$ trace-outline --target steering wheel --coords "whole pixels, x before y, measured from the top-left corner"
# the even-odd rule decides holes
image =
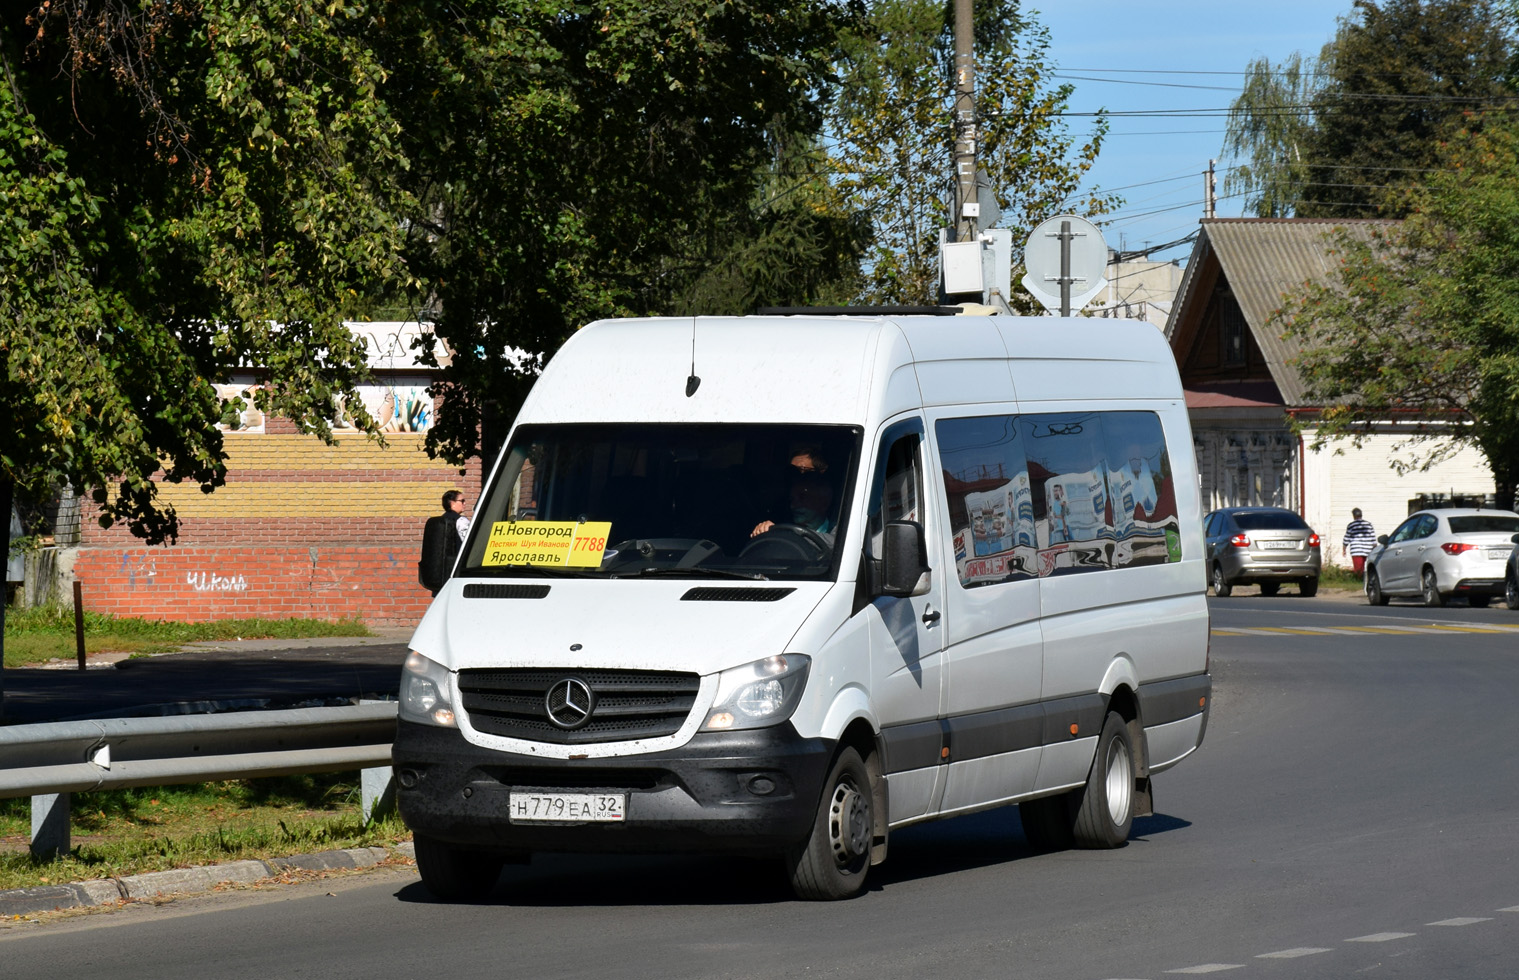
[[[804,526],[791,523],[774,523],[767,531],[749,543],[740,553],[740,557],[796,558],[809,561],[825,557],[831,553],[831,546],[821,534]],[[778,552],[782,553],[762,554],[756,555],[757,552]],[[791,532],[788,534],[780,534],[776,532]]]

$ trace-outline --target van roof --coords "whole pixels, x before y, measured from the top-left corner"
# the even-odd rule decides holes
[[[559,422],[608,420],[861,423],[923,404],[983,404],[1129,398],[1182,398],[1174,357],[1161,332],[1141,321],[1088,318],[804,314],[779,316],[654,318],[597,321],[581,329],[553,356],[524,405],[518,421]],[[689,378],[700,378],[688,396]]]

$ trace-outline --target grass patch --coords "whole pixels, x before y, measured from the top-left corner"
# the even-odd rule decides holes
[[[297,639],[317,637],[373,636],[361,620],[265,619],[239,619],[194,623],[123,618],[87,611],[83,614],[86,652],[160,653],[176,650],[189,642],[265,638]],[[16,667],[59,659],[71,659],[77,656],[73,610],[62,605],[6,610],[4,636],[4,666]]]
[[[52,862],[35,862],[29,854],[30,800],[0,800],[0,890],[120,876],[247,859],[269,859],[338,848],[390,845],[409,839],[409,832],[396,816],[364,826],[355,772],[77,793],[72,796],[72,852]]]
[[[1326,564],[1321,568],[1320,577],[1320,587],[1325,588],[1363,590],[1364,586],[1362,578],[1349,568]]]

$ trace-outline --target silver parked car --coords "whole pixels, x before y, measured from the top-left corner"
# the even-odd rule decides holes
[[[1473,607],[1484,607],[1505,592],[1505,565],[1514,549],[1513,538],[1519,530],[1519,514],[1508,511],[1461,508],[1432,508],[1414,513],[1390,534],[1379,537],[1379,547],[1367,558],[1364,589],[1371,605],[1385,605],[1391,597],[1419,597],[1425,606],[1443,606],[1451,596],[1464,596]]]
[[[1229,596],[1236,585],[1257,584],[1264,595],[1275,595],[1282,582],[1295,583],[1302,596],[1316,595],[1321,567],[1321,539],[1297,513],[1279,507],[1233,507],[1212,511],[1204,519],[1205,546],[1210,582],[1217,596]]]

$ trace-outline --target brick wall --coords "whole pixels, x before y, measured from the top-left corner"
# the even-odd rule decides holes
[[[86,609],[125,616],[200,621],[230,618],[359,618],[376,625],[409,625],[419,620],[431,597],[416,581],[416,563],[425,519],[441,512],[440,497],[450,487],[464,490],[472,513],[482,483],[478,460],[461,470],[427,457],[422,433],[388,434],[385,449],[359,435],[346,435],[333,447],[271,419],[266,433],[227,433],[228,475],[226,486],[209,495],[190,485],[162,484],[159,501],[174,506],[182,525],[177,543],[166,547],[146,547],[122,526],[101,529],[87,501],[72,574],[82,583]]]

